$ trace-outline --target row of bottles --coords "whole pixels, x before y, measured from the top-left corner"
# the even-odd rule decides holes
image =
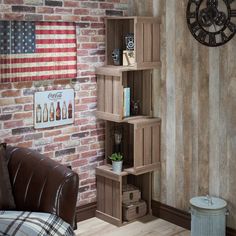
[[[58,100],[57,105],[55,110],[54,104],[55,103],[51,102],[49,110],[47,104],[48,103],[45,103],[43,109],[42,108],[40,104],[37,105],[36,110],[36,123],[46,122],[51,121],[51,122],[55,120],[57,121],[61,120],[70,119],[72,118],[72,105],[71,100],[69,103],[67,108],[66,101],[63,102],[62,110],[61,108],[60,101],[59,102]]]

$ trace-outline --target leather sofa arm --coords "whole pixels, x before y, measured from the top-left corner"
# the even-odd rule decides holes
[[[6,152],[6,154],[9,161],[8,164],[9,173],[12,185],[14,198],[15,200],[17,210],[42,212],[46,212],[58,215],[60,217],[74,227],[75,210],[78,190],[78,175],[70,169],[39,153],[29,149],[24,148],[12,147],[8,146]]]

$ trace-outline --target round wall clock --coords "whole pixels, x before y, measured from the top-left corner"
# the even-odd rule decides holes
[[[186,14],[188,26],[190,31],[196,40],[197,40],[204,45],[212,47],[220,46],[226,43],[233,38],[236,32],[236,8],[235,6],[236,0],[189,0]]]

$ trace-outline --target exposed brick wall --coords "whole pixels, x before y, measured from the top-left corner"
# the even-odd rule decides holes
[[[107,15],[127,15],[128,0],[101,0],[96,1],[76,0],[72,1],[66,0],[62,1],[44,0],[0,0],[0,20],[28,20],[61,21],[77,21],[78,33],[77,37],[78,41],[78,78],[58,80],[18,82],[14,83],[4,83],[0,84],[0,142],[6,142],[10,144],[32,148],[64,164],[71,164],[73,169],[80,175],[80,183],[78,205],[82,205],[96,200],[95,169],[97,165],[101,164],[104,157],[104,123],[96,119],[94,112],[96,109],[96,81],[94,72],[94,68],[103,64],[104,60],[105,39],[104,36],[105,31],[103,18]],[[33,97],[35,91],[58,89],[64,88],[74,88],[76,93],[75,100],[75,124],[40,130],[33,129]]]

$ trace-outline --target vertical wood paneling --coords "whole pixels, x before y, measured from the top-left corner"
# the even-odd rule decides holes
[[[135,133],[134,138],[134,153],[135,157],[134,162],[134,167],[141,166],[143,165],[143,129],[141,128],[137,129],[135,129],[134,132]]]
[[[113,100],[112,102],[113,94],[113,89],[112,76],[106,76],[105,81],[105,112],[107,112],[112,113],[113,109]]]
[[[104,193],[106,197],[106,201],[104,202],[105,206],[105,213],[112,216],[113,208],[114,205],[113,204],[112,199],[113,201],[113,196],[112,187],[113,187],[112,183],[113,181],[111,179],[105,178],[105,180]]]
[[[159,145],[161,140],[160,139],[160,126],[158,125],[156,125],[152,127],[152,132],[151,130],[152,136],[152,163],[156,163],[160,161],[160,145]]]
[[[152,134],[151,129],[152,127],[150,126],[148,126],[144,128],[144,135],[143,133],[144,137],[144,165],[146,165],[151,164],[152,160]]]
[[[120,201],[120,183],[116,181],[113,181],[112,185],[113,191],[112,201],[113,205],[113,214],[112,216],[116,218],[120,218],[121,214],[120,207],[121,206]]]
[[[104,212],[104,203],[105,199],[104,192],[104,177],[101,176],[97,176],[96,182],[97,184],[97,209],[102,212]]]
[[[161,145],[161,173],[154,174],[153,198],[169,205],[184,210],[188,210],[190,197],[211,193],[225,199],[229,202],[230,215],[227,222],[228,226],[236,229],[236,187],[235,183],[236,177],[236,160],[235,156],[236,150],[236,62],[235,58],[236,46],[236,37],[220,48],[209,48],[202,45],[193,38],[187,27],[185,13],[188,0],[154,0],[153,4],[155,16],[161,16],[161,60],[162,64],[161,71],[154,71],[153,97],[154,101],[154,115],[162,118]],[[141,7],[137,4],[134,9]],[[140,10],[135,10],[138,15]]]
[[[120,94],[119,94],[121,89],[120,86],[120,77],[113,77],[113,99],[112,97],[113,103],[112,105],[113,109],[113,113],[116,114],[121,114],[119,113],[120,105]]]
[[[104,77],[103,75],[97,75],[97,79],[98,93],[98,110],[101,111],[105,111],[105,92],[104,88],[105,84]]]
[[[144,26],[144,34],[143,38],[144,37],[143,41],[144,45],[143,47],[144,51],[143,60],[146,62],[151,62],[152,60],[152,34],[153,36],[152,28],[152,24],[148,23],[145,23]],[[151,50],[146,50],[148,48]]]

